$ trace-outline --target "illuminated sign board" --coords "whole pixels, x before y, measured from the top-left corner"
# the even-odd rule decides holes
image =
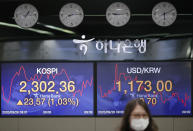
[[[93,96],[94,98],[93,89],[93,63],[82,63],[78,62],[76,63],[3,63],[1,66],[1,115],[4,116],[41,116],[75,116],[92,116],[94,113],[94,103]]]
[[[139,98],[145,101],[148,105],[150,109],[152,115],[157,116],[192,116],[191,103],[191,62],[126,62],[108,62],[102,62],[97,64],[97,115],[102,116],[121,116],[124,112],[125,107],[128,102],[133,99]]]

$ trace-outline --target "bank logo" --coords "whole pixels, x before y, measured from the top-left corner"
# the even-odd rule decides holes
[[[74,39],[73,40],[74,43],[77,44],[82,44],[90,42],[94,40],[95,38],[90,39],[86,40],[85,41],[86,36],[84,35],[81,36],[82,40]]]
[[[84,56],[87,52],[88,50],[88,45],[85,44],[91,42],[96,38],[88,39],[89,40],[85,40],[86,36],[84,35],[83,35],[81,36],[82,40],[77,39],[73,39],[73,42],[76,44],[80,44],[79,47],[80,51],[83,51]]]
[[[147,40],[143,39],[139,40],[140,39],[132,40],[128,39],[124,40],[119,40],[121,39],[115,40],[96,40],[95,39],[95,38],[88,39],[87,40],[85,35],[82,35],[81,38],[83,39],[73,39],[73,43],[77,44],[79,46],[79,50],[83,52],[83,53],[85,56],[88,50],[88,43],[92,42],[93,41],[95,40],[95,42],[96,42],[95,45],[94,45],[97,51],[103,51],[103,53],[107,54],[108,52],[119,53],[129,54],[136,53],[136,51],[141,54],[145,53],[146,52],[146,48]]]

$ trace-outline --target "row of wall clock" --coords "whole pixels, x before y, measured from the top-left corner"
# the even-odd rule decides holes
[[[166,2],[161,2],[154,6],[154,7],[152,11],[152,18],[155,23],[160,26],[166,27],[172,25],[175,21],[177,17],[177,11],[175,7],[170,3]],[[129,21],[131,17],[131,12],[128,6],[125,4],[121,2],[116,2],[114,3],[113,3],[107,8],[106,13],[106,18],[107,20],[110,24],[111,25],[115,27],[121,27],[127,24]],[[60,9],[59,16],[61,23],[67,27],[76,27],[81,24],[84,18],[84,12],[80,5],[79,5],[75,3],[69,3],[67,4],[66,4]],[[14,13],[14,17],[15,21],[19,26],[24,27],[31,27],[35,25],[37,23],[39,14],[38,11],[34,5],[25,3],[27,4],[25,4],[19,5],[16,9]]]

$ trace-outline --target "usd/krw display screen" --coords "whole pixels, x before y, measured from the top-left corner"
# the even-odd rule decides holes
[[[78,62],[76,63],[3,63],[1,66],[1,115],[4,116],[67,116],[91,116],[95,113],[93,111],[94,106],[94,102],[93,97],[94,97],[93,90],[93,63],[82,63]]]
[[[102,62],[97,64],[97,115],[102,116],[121,116],[124,112],[125,107],[128,102],[133,99],[139,98],[145,101],[148,105],[152,115],[157,116],[192,116],[191,99],[191,62],[185,61],[183,62],[131,62],[125,63],[117,62],[106,63],[108,62]]]

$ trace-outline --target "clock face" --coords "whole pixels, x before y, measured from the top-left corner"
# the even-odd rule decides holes
[[[116,2],[112,4],[107,8],[106,14],[106,18],[107,20],[112,26],[119,27],[123,26],[127,24],[130,18],[131,14],[130,9],[129,10],[128,6],[123,3],[119,2]]]
[[[152,13],[152,17],[155,23],[160,26],[164,26],[164,27],[172,25],[175,21],[177,17],[177,11],[175,7],[170,3],[166,2],[163,2],[159,3],[153,8]]]
[[[18,6],[15,11],[14,13],[14,17],[15,21],[19,26],[27,28],[27,27],[31,27],[35,25],[37,23],[38,19],[38,12],[37,10],[33,5],[29,4],[23,4],[19,6]]]
[[[61,8],[59,15],[60,20],[65,26],[70,27],[75,27],[81,24],[83,20],[84,16],[84,14],[83,9],[77,4],[73,3],[69,3],[65,5]]]

